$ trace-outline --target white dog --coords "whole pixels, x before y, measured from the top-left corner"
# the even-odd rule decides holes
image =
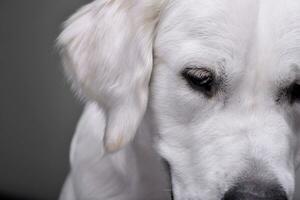
[[[85,110],[78,125],[71,147],[71,171],[67,179],[60,198],[66,200],[165,200],[173,198],[177,200],[291,200],[294,192],[295,169],[299,165],[300,157],[298,142],[300,123],[300,0],[96,0],[81,9],[67,22],[64,30],[58,40],[64,60],[65,71],[76,91],[86,102]],[[169,171],[164,165],[163,159],[170,167]]]

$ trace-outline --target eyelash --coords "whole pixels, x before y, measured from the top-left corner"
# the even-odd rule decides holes
[[[215,81],[215,75],[211,70],[204,68],[190,67],[183,69],[182,73],[181,73],[184,78],[192,89],[199,91],[206,95],[208,97],[209,97],[213,96],[215,89],[214,85]]]

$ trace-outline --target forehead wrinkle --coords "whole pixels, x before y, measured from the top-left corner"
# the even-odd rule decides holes
[[[270,0],[260,1],[229,1],[225,3],[217,0],[206,1],[196,0],[187,0],[183,1],[175,0],[169,0],[168,6],[163,12],[161,22],[158,27],[157,39],[155,43],[156,54],[161,57],[168,56],[167,60],[187,60],[199,60],[203,62],[208,62],[215,63],[215,61],[224,59],[231,62],[226,68],[230,68],[235,71],[247,71],[246,75],[255,72],[253,82],[257,82],[257,86],[268,78],[274,79],[274,76],[279,76],[281,70],[288,70],[287,65],[293,63],[300,63],[300,49],[298,44],[300,44],[300,26],[298,21],[300,21],[299,3],[295,3],[287,9],[287,5],[292,5],[283,0],[279,0],[275,2]],[[286,67],[279,67],[280,63],[285,63],[281,65]],[[234,62],[236,66],[229,66]]]
[[[279,59],[282,60],[286,60],[290,62],[300,63],[300,16],[296,18],[298,20],[291,23],[287,22],[282,28],[282,32],[283,32],[277,43],[277,48],[279,52]],[[299,12],[300,14],[300,9]]]
[[[201,54],[209,54],[216,57],[212,60],[218,59],[221,60],[225,58],[231,60],[238,59],[242,60],[246,53],[249,40],[255,19],[257,6],[256,1],[249,1],[241,3],[237,3],[240,1],[230,1],[226,4],[220,1],[192,1],[194,0],[178,1],[171,1],[171,2],[163,16],[165,17],[159,27],[158,38],[156,41],[156,48],[164,54],[174,54],[174,57],[180,57],[180,55],[189,54],[197,51]],[[201,9],[204,3],[205,5],[205,9]]]
[[[273,1],[261,1],[256,34],[253,47],[250,58],[251,63],[250,67],[250,71],[255,71],[255,79],[252,80],[258,85],[277,82],[277,86],[281,82],[287,82],[285,80],[291,79],[295,75],[295,71],[292,66],[300,63],[300,3],[292,4],[282,0],[276,1],[276,5]]]
[[[186,36],[198,40],[199,44],[205,48],[213,49],[223,53],[232,59],[235,57],[242,57],[245,53],[248,37],[249,39],[249,30],[252,25],[250,21],[241,16],[237,17],[238,12],[236,11],[241,8],[231,8],[231,6],[216,10],[214,13],[210,13],[207,15],[192,18],[185,26],[187,27],[184,29]],[[253,12],[248,12],[249,16],[253,16]]]

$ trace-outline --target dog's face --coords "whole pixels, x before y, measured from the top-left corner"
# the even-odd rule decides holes
[[[145,0],[103,1],[98,0],[88,5],[71,18],[59,40],[65,56],[65,69],[78,92],[86,98],[95,101],[105,109],[107,117],[104,144],[108,151],[116,151],[133,138],[146,109],[148,96],[158,130],[156,141],[157,150],[170,165],[174,198],[181,200],[221,200],[248,199],[283,200],[292,197],[294,189],[294,171],[299,163],[298,138],[300,119],[300,2],[292,0],[265,1],[211,0]],[[149,96],[149,81],[151,74],[150,91]]]
[[[227,195],[227,199],[249,199],[245,197],[229,197],[236,189],[241,193],[255,194],[252,199],[284,199],[284,191],[291,197],[294,189],[294,170],[297,159],[297,125],[300,125],[299,112],[300,105],[298,80],[300,76],[300,5],[289,1],[259,3],[255,1],[222,1],[200,1],[186,0],[173,2],[167,9],[159,26],[155,43],[155,64],[151,88],[152,104],[159,130],[158,151],[170,164],[175,199],[201,199],[212,200],[221,199],[227,190],[231,190]],[[259,192],[255,187],[261,188]]]

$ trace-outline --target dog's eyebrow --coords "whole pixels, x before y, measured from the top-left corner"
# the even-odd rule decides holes
[[[293,70],[292,68],[293,72],[294,70],[295,76],[296,81],[300,81],[300,65],[296,64],[293,64],[292,66]]]
[[[182,68],[205,68],[209,70],[213,71],[217,73],[217,75],[221,75],[225,73],[226,59],[222,57],[217,59],[213,56],[215,55],[206,55],[206,57],[203,55],[199,56],[195,58],[188,58],[188,56],[185,56],[185,59],[189,59],[189,61],[187,62],[183,61],[183,63],[179,63],[184,67]],[[202,61],[199,61],[200,60]]]
[[[292,64],[291,64],[289,68],[290,68],[290,69],[287,74],[284,78],[280,80],[280,85],[289,85],[295,82],[300,83],[300,65],[294,63]]]

